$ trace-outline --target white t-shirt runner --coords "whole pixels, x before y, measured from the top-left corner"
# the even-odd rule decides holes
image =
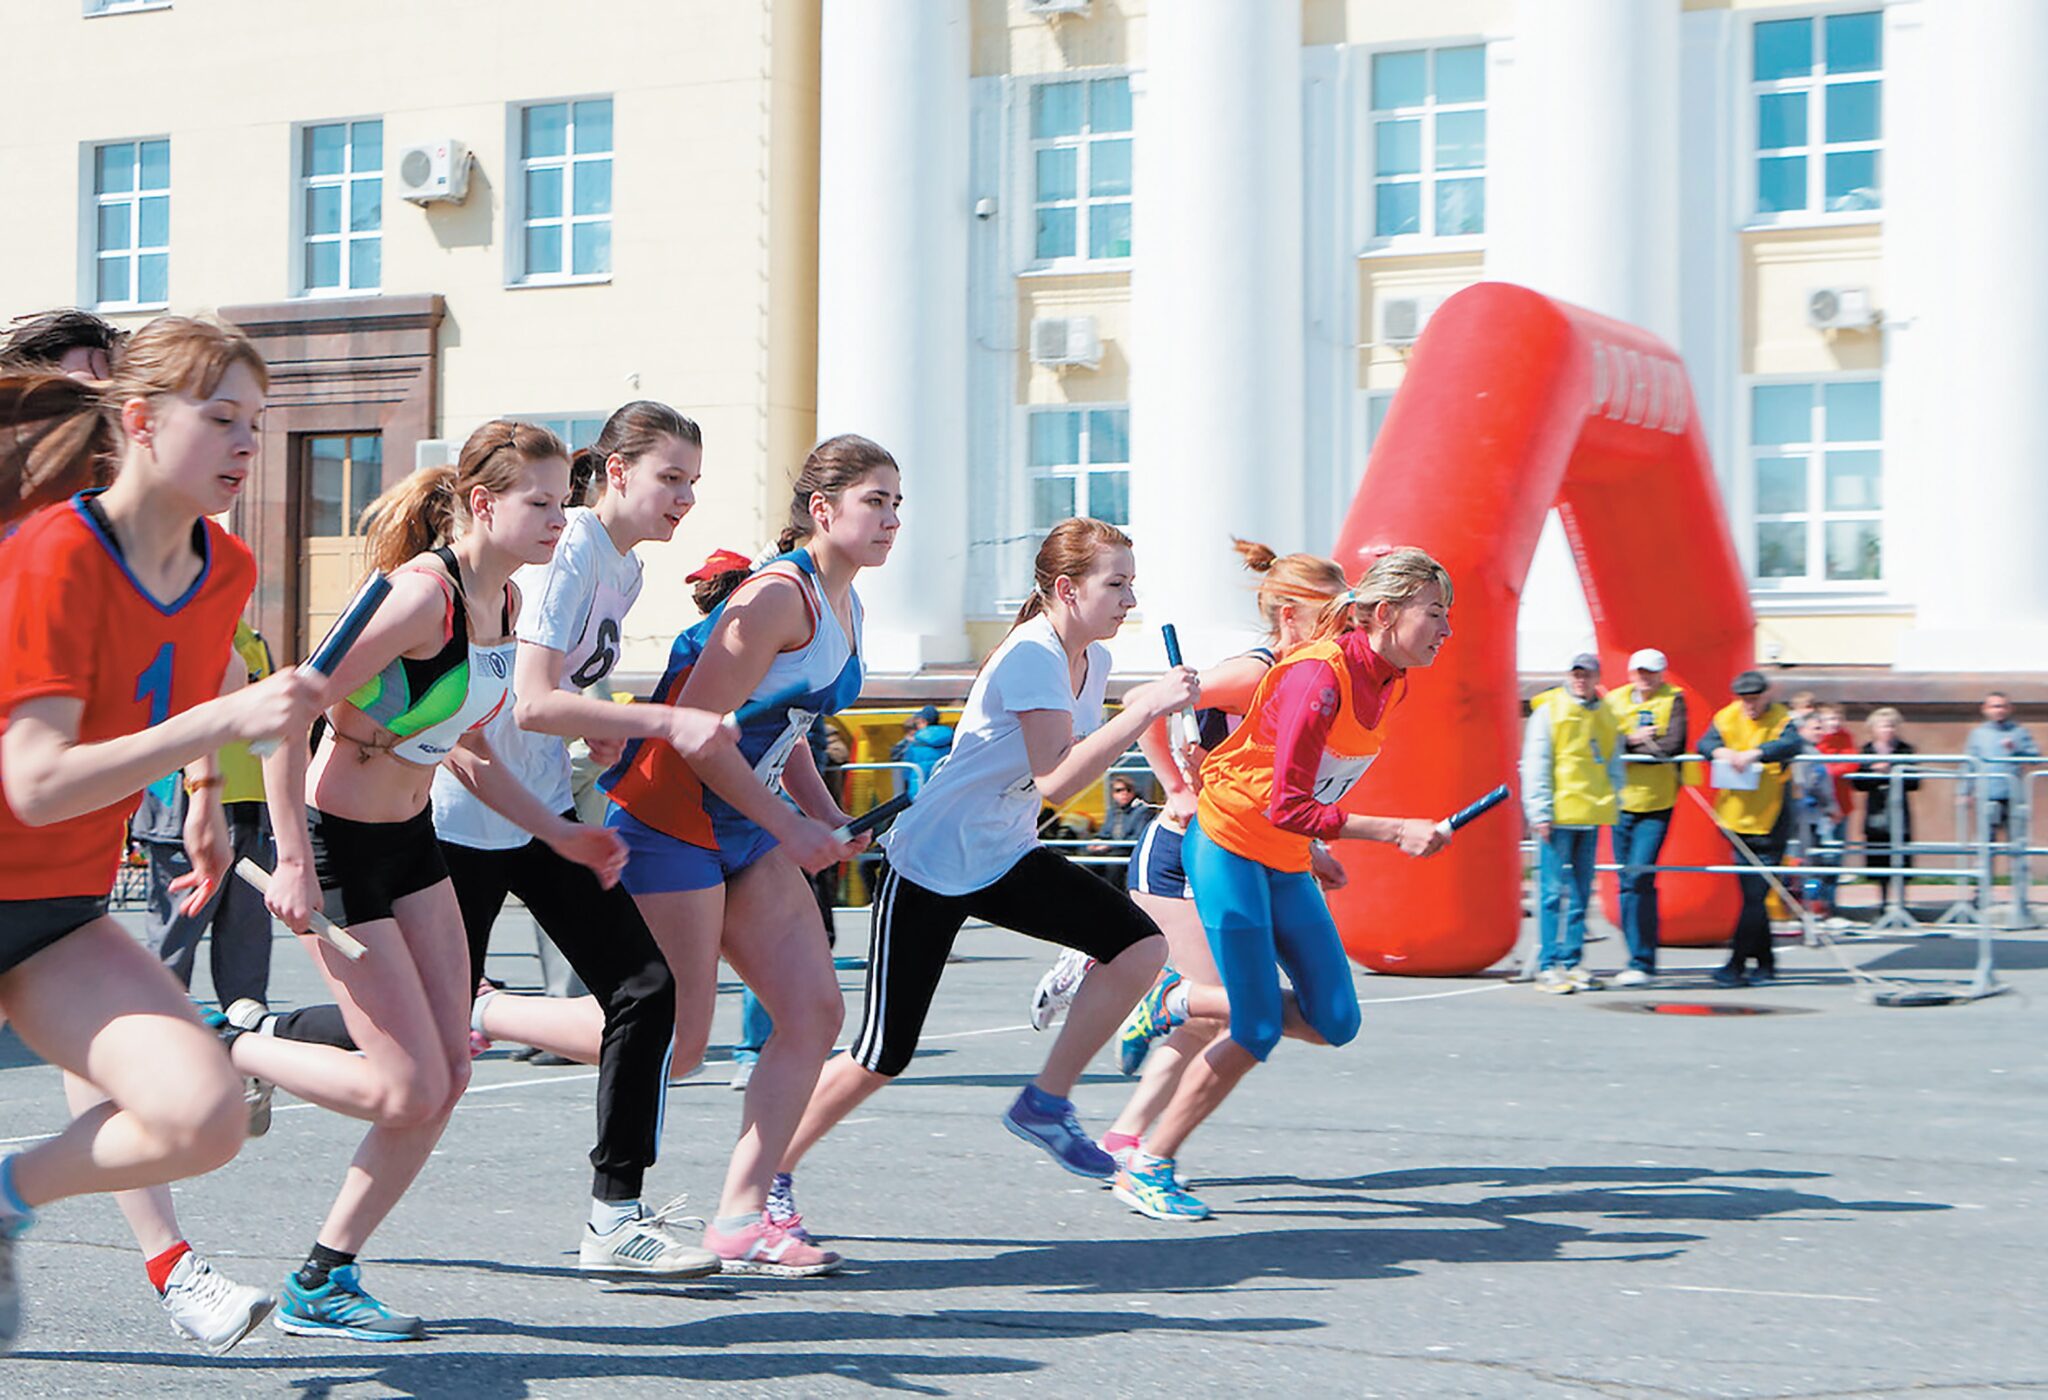
[[[620,659],[623,620],[643,587],[642,565],[633,551],[619,551],[593,508],[572,509],[550,562],[524,566],[513,577],[521,592],[522,608],[515,632],[520,640],[564,652],[566,663],[561,689],[577,693],[608,678]],[[566,741],[560,736],[528,733],[517,726],[509,705],[485,729],[483,734],[504,766],[553,813],[567,812],[572,805],[571,770]],[[527,844],[532,835],[492,810],[469,792],[444,765],[434,774],[432,800],[437,837],[481,851],[513,849]]]
[[[1018,716],[1028,710],[1068,711],[1076,742],[1099,727],[1112,656],[1100,643],[1088,647],[1086,677],[1077,696],[1072,689],[1068,657],[1048,618],[1041,614],[1013,630],[986,663],[970,690],[951,750],[883,840],[891,865],[908,879],[940,895],[961,896],[992,885],[1036,846],[1040,802]]]

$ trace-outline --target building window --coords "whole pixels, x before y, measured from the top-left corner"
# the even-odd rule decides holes
[[[1766,221],[1787,215],[1869,211],[1881,207],[1882,63],[1882,12],[1870,11],[1758,22],[1753,29],[1752,91],[1755,126],[1755,214]]]
[[[1132,108],[1129,78],[1117,77],[1037,83],[1031,88],[1030,121],[1036,224],[1034,257],[1041,262],[1081,258],[1090,261],[1131,257]]]
[[[381,285],[382,121],[370,120],[304,126],[301,145],[303,243],[302,273],[304,290],[310,294],[377,290]]]
[[[83,13],[87,17],[146,10],[169,9],[173,0],[83,0]]]
[[[573,453],[593,444],[607,421],[606,414],[575,414],[553,415],[514,414],[509,416],[516,420],[544,428],[556,434]]]
[[[1069,516],[1090,516],[1119,526],[1129,522],[1129,410],[1124,408],[1036,409],[1029,414],[1030,529],[1041,533]]]
[[[1752,385],[1750,447],[1755,519],[1755,577],[1760,584],[1775,587],[1876,582],[1882,580],[1882,387],[1878,379],[1829,379]]]
[[[168,300],[169,141],[162,139],[104,144],[94,149],[93,169],[96,230],[95,302],[103,309],[135,309],[165,306]]]
[[[609,98],[530,105],[520,110],[519,146],[521,158],[522,280],[539,281],[605,277],[612,272],[613,103]]]
[[[1374,235],[1377,239],[1474,235],[1484,233],[1487,135],[1485,45],[1378,53],[1373,56],[1371,80]]]

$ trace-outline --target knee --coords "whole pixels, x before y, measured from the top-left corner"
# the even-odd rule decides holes
[[[194,1174],[215,1170],[233,1159],[247,1136],[248,1113],[239,1076],[225,1075],[203,1089],[156,1126],[158,1131],[166,1140],[167,1149]]]
[[[444,1118],[452,1114],[471,1083],[472,1075],[472,1064],[466,1052],[458,1061],[451,1064],[448,1072],[449,1087],[441,1102],[437,1116]]]
[[[1166,964],[1169,948],[1163,934],[1153,934],[1140,939],[1118,954],[1109,965],[1121,971],[1127,971],[1135,977],[1140,975],[1148,982],[1156,977]]]
[[[1310,1022],[1327,1044],[1334,1047],[1346,1045],[1356,1038],[1361,1028],[1362,1020],[1360,1009],[1354,1001],[1347,999],[1340,1004],[1320,1009]]]
[[[614,1003],[623,1011],[644,1012],[650,1008],[672,1018],[674,1014],[675,982],[672,973],[665,963],[657,959],[649,963],[621,982]]]
[[[1284,1023],[1281,1014],[1250,1013],[1240,1014],[1234,1010],[1230,1022],[1230,1040],[1257,1061],[1264,1062],[1281,1040],[1284,1030]]]
[[[443,1116],[451,1110],[454,1100],[451,1091],[455,1078],[444,1061],[428,1060],[417,1065],[410,1073],[388,1079],[381,1086],[372,1107],[372,1119],[380,1126],[399,1129],[421,1126]],[[464,1065],[460,1082],[466,1087],[468,1070]]]

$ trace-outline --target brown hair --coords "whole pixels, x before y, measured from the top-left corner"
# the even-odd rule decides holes
[[[1313,634],[1315,640],[1328,640],[1363,626],[1375,606],[1381,602],[1398,605],[1408,602],[1433,583],[1438,585],[1447,608],[1453,601],[1453,584],[1446,569],[1424,550],[1413,547],[1397,547],[1386,552],[1369,567],[1357,585],[1331,599],[1319,612]]]
[[[698,424],[667,404],[649,400],[633,400],[612,413],[592,443],[576,451],[571,458],[571,500],[579,505],[593,503],[602,493],[605,483],[605,464],[614,453],[631,462],[659,447],[664,439],[672,438],[701,448],[702,434]]]
[[[880,468],[898,468],[892,454],[870,439],[854,434],[841,434],[818,443],[808,454],[793,485],[788,525],[776,538],[776,553],[785,555],[810,538],[816,528],[808,506],[813,495],[820,494],[835,504],[843,492]]]
[[[1052,598],[1055,582],[1059,577],[1082,578],[1093,568],[1100,553],[1107,548],[1133,548],[1131,539],[1117,527],[1097,519],[1082,517],[1071,517],[1056,524],[1041,543],[1035,559],[1033,590],[1023,603],[1013,621],[1013,629],[1043,612]]]
[[[133,398],[153,400],[172,394],[211,397],[232,365],[245,364],[267,392],[268,369],[252,342],[240,330],[215,320],[165,315],[153,320],[115,347],[110,378],[96,385],[41,369],[0,375],[0,524],[112,478],[123,439],[120,421],[123,405]]]
[[[1348,582],[1340,566],[1330,559],[1306,553],[1277,556],[1269,546],[1233,537],[1233,544],[1249,570],[1262,576],[1257,593],[1257,605],[1271,636],[1278,637],[1281,607],[1291,602],[1321,604],[1346,590]]]
[[[61,308],[15,317],[0,345],[0,361],[21,368],[56,367],[67,353],[76,349],[101,350],[111,355],[125,336],[117,327],[93,313],[77,308]]]
[[[417,555],[452,540],[469,518],[469,492],[480,486],[494,493],[510,492],[529,463],[568,456],[566,448],[552,431],[532,424],[500,419],[485,424],[468,436],[455,465],[418,469],[384,492],[365,509],[361,522],[368,568],[390,572]]]
[[[752,570],[747,567],[737,567],[698,581],[692,585],[692,598],[700,613],[707,616],[730,596],[751,574]]]

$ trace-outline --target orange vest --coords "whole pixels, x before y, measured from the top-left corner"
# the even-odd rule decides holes
[[[1307,871],[1312,838],[1276,827],[1268,817],[1276,767],[1275,718],[1268,707],[1288,669],[1305,661],[1321,661],[1333,668],[1337,679],[1337,712],[1318,767],[1314,794],[1319,803],[1338,804],[1376,758],[1382,746],[1381,730],[1361,724],[1355,710],[1351,669],[1339,641],[1305,643],[1272,667],[1262,679],[1249,705],[1245,722],[1211,752],[1202,766],[1198,811],[1201,830],[1221,847],[1280,872]]]

